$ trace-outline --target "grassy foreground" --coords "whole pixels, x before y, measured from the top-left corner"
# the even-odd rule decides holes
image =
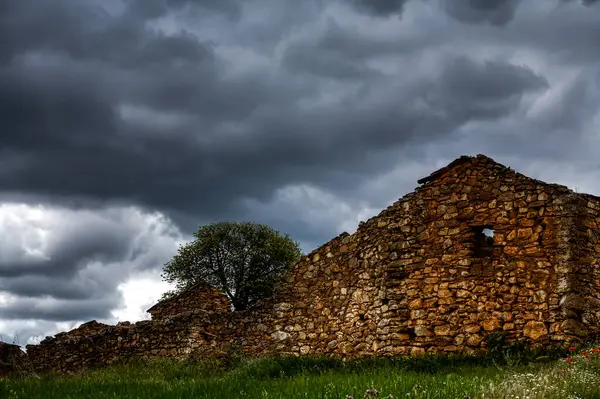
[[[253,360],[240,359],[230,364],[214,361],[194,361],[178,362],[170,360],[139,361],[68,377],[38,376],[0,379],[0,398],[12,399],[21,398],[65,399],[128,398],[293,398],[437,398],[450,399],[501,398],[600,399],[600,348],[575,351],[573,347],[570,358],[532,362],[512,357],[499,360],[481,359],[431,358],[387,360],[383,359],[366,360],[346,363],[331,359],[291,358],[276,358]]]

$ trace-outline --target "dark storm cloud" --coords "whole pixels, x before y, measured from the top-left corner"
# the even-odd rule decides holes
[[[291,43],[289,48],[300,47],[311,47],[316,51],[327,53],[333,57],[338,57],[350,62],[363,62],[373,57],[385,55],[408,53],[413,51],[423,44],[419,43],[417,39],[407,40],[397,36],[386,38],[375,38],[369,37],[349,27],[342,26],[334,20],[328,20],[325,31],[318,37],[312,38],[312,42]]]
[[[419,38],[408,38],[397,35],[386,37],[371,37],[348,26],[343,26],[333,19],[328,19],[321,34],[294,40],[289,43],[283,55],[283,64],[292,71],[309,73],[316,77],[325,77],[329,79],[362,79],[363,83],[367,84],[373,80],[381,77],[382,73],[374,68],[368,66],[368,61],[380,57],[407,54],[411,54],[426,44],[426,40]]]
[[[334,52],[329,52],[325,51],[319,52],[314,48],[298,45],[296,45],[287,49],[284,58],[284,63],[291,71],[298,72],[305,72],[319,76],[334,79],[356,79],[367,78],[371,75],[376,75],[377,73],[366,66],[348,59],[344,59]]]
[[[391,14],[401,14],[403,10],[405,4],[409,0],[346,0],[351,2],[356,8],[362,11],[365,11],[378,16],[388,16]]]
[[[36,298],[30,298],[20,299],[18,303],[0,308],[0,319],[10,320],[15,319],[25,320],[32,319],[51,321],[76,320],[88,320],[93,314],[93,318],[106,318],[110,317],[110,310],[119,305],[119,297],[112,295],[99,300],[95,298],[90,300],[66,301],[50,301],[46,302]]]
[[[101,294],[108,293],[114,296],[114,290],[113,281],[105,282],[89,279],[78,279],[71,276],[62,276],[58,277],[53,275],[49,276],[35,275],[27,275],[10,278],[4,277],[0,285],[0,289],[22,297],[33,297],[38,298],[48,296],[56,299],[71,300],[84,300]],[[52,267],[52,264],[46,266]],[[76,264],[71,266],[75,268]]]
[[[556,104],[549,112],[545,113],[541,119],[546,127],[555,130],[570,131],[573,136],[581,131],[585,124],[589,122],[600,109],[600,104],[598,101],[598,90],[600,87],[600,74],[594,79],[590,79],[587,75],[581,74],[571,82],[571,83],[565,90],[560,102]]]
[[[107,263],[124,259],[130,250],[132,236],[135,231],[119,224],[91,223],[86,226],[80,226],[75,230],[70,231],[68,227],[60,232],[63,236],[53,237],[51,249],[47,255],[48,259],[30,260],[12,260],[6,263],[0,263],[0,277],[9,277],[21,275],[37,275],[41,274],[55,277],[66,278],[73,277],[82,267],[86,262],[96,262]],[[6,281],[0,282],[0,289]],[[46,283],[40,287],[47,287]],[[43,289],[39,290],[43,294]]]
[[[451,16],[462,22],[471,23],[489,23],[493,25],[505,25],[513,19],[515,12],[522,0],[442,0],[446,11]]]
[[[26,2],[10,1],[0,19],[0,37],[13,38],[3,50],[4,65],[0,70],[0,116],[4,124],[0,188],[7,192],[28,193],[48,197],[132,201],[151,207],[207,215],[227,214],[242,195],[264,199],[283,182],[327,182],[330,172],[356,167],[365,175],[381,165],[357,164],[351,159],[364,150],[400,145],[410,140],[422,140],[451,131],[458,124],[477,119],[502,117],[518,108],[523,94],[542,90],[548,83],[529,68],[465,58],[441,59],[438,70],[428,78],[416,76],[408,84],[402,75],[389,75],[373,67],[370,62],[380,56],[410,56],[419,49],[406,40],[395,46],[333,24],[310,40],[291,40],[282,49],[282,64],[237,74],[227,72],[232,63],[219,56],[219,44],[184,30],[171,34],[149,29],[146,20],[163,16],[174,10],[213,7],[213,2],[128,1],[123,14],[108,13],[100,4],[63,1],[34,7]],[[446,5],[459,14],[469,9],[491,22],[496,14],[517,6],[513,1],[450,2]],[[384,13],[402,9],[403,2],[369,2],[370,6]],[[299,105],[317,102],[324,89],[332,97],[340,90],[339,100],[314,108]]]
[[[519,107],[523,95],[528,92],[547,88],[549,84],[546,79],[525,66],[517,66],[501,61],[495,61],[475,62],[470,59],[462,57],[450,62],[439,80],[441,86],[437,95],[432,95],[429,100],[433,108],[440,110],[445,110],[448,114],[467,119],[497,119],[514,111]]]
[[[128,12],[134,17],[140,17],[146,19],[154,19],[165,15],[170,11],[182,11],[189,12],[199,9],[203,12],[209,11],[216,12],[235,20],[239,19],[241,15],[241,0],[125,0],[128,7]]]
[[[480,108],[471,116],[465,105],[460,107],[461,114],[440,116],[434,108],[420,109],[411,103],[427,90],[439,103],[450,104],[455,94],[447,90],[445,82],[422,78],[395,92],[380,74],[373,73],[360,61],[340,56],[320,43],[291,44],[284,58],[283,75],[278,79],[267,71],[229,78],[222,71],[224,66],[211,49],[190,34],[182,33],[172,37],[131,27],[124,40],[117,39],[126,22],[104,15],[91,36],[83,34],[94,26],[94,21],[65,23],[70,37],[103,38],[102,45],[86,47],[84,39],[63,39],[63,34],[54,33],[53,49],[66,51],[69,57],[61,53],[39,53],[39,59],[15,57],[0,73],[0,81],[6,89],[0,95],[1,116],[7,127],[2,146],[27,160],[1,176],[0,187],[8,191],[33,192],[42,195],[75,195],[92,198],[132,200],[151,207],[184,210],[214,215],[227,210],[242,196],[265,197],[282,183],[312,179],[323,183],[329,174],[314,170],[315,161],[333,171],[340,168],[356,168],[367,174],[374,165],[355,165],[351,158],[368,148],[375,149],[441,134],[457,123],[479,116]],[[472,93],[476,102],[486,95],[488,113],[501,115],[518,104],[519,88],[513,86],[521,82],[523,93],[531,89],[527,82],[511,77],[508,67],[503,75],[491,69],[489,92],[462,93],[461,100],[468,104]],[[293,74],[302,70],[321,77],[364,78],[354,97],[328,107],[303,110],[295,105],[310,98],[318,91],[320,82]],[[147,118],[170,112],[188,116],[191,122],[152,133],[152,119],[142,126],[122,112],[120,104],[147,109]],[[508,98],[494,89],[512,87],[515,96]],[[451,79],[460,80],[460,70],[449,64]],[[30,41],[26,47],[39,43],[39,50],[49,50],[49,44]],[[118,46],[107,56],[109,38]],[[49,21],[32,18],[38,25]],[[232,125],[244,126],[239,134]],[[471,72],[467,70],[463,79],[466,83]]]
[[[555,68],[560,69],[566,66],[579,73],[582,68],[590,72],[590,67],[598,66],[598,44],[600,40],[600,8],[596,5],[586,7],[575,1],[553,3],[546,9],[540,9],[523,7],[522,18],[516,19],[510,28],[495,36],[498,40],[496,44],[514,47],[515,43],[519,42],[519,48],[529,51],[537,51],[544,55],[549,62],[556,64]],[[543,23],[540,22],[540,13],[544,14]]]

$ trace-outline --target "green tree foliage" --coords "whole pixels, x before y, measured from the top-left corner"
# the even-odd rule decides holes
[[[275,287],[289,267],[300,259],[302,254],[297,242],[265,225],[246,222],[221,222],[200,227],[194,234],[195,240],[180,247],[176,255],[164,265],[162,277],[168,282],[176,284],[175,292],[167,293],[165,299],[198,283],[205,283],[219,289],[227,295],[236,310],[243,310],[249,308],[258,300],[272,294]]]

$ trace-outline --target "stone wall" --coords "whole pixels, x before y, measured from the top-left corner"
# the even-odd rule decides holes
[[[221,314],[208,315],[204,312],[188,311],[169,318],[157,321],[148,320],[135,323],[123,322],[114,326],[91,321],[67,333],[60,333],[53,337],[48,337],[38,345],[27,345],[27,353],[32,369],[37,372],[55,371],[61,373],[68,373],[106,365],[132,358],[168,357],[182,359],[194,351],[213,355],[218,353],[220,347],[215,334],[205,330],[203,326],[225,326],[225,316]]]
[[[488,335],[500,332],[509,340],[538,345],[578,341],[596,333],[600,327],[600,278],[598,265],[600,257],[600,201],[596,197],[574,193],[565,187],[530,179],[483,156],[459,158],[448,166],[419,181],[421,186],[357,228],[353,235],[344,233],[304,257],[292,267],[273,297],[264,300],[256,310],[230,313],[225,297],[202,287],[149,309],[154,320],[127,326],[100,326],[84,337],[75,339],[73,332],[27,349],[33,362],[66,370],[110,363],[113,359],[134,356],[184,356],[193,351],[209,354],[220,354],[235,346],[253,357],[275,352],[300,355],[326,355],[344,357],[415,355],[431,352],[471,353],[485,348]],[[204,306],[212,302],[214,311]]]
[[[401,269],[405,276],[390,294],[408,309],[408,334],[404,350],[414,354],[426,351],[471,351],[484,345],[486,336],[497,331],[503,331],[511,341],[520,340],[536,343],[547,343],[553,340],[561,320],[557,312],[559,298],[556,292],[557,276],[554,266],[561,252],[557,237],[567,213],[562,204],[562,198],[570,193],[567,188],[535,181],[484,158],[476,159],[447,171],[425,185],[399,204],[405,212],[392,212],[378,224],[399,225],[400,230],[396,236],[398,260],[388,266]],[[493,243],[488,243],[482,233],[484,229],[493,230]]]

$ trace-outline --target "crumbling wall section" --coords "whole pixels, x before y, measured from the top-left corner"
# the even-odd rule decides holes
[[[107,325],[93,321],[83,324],[79,328],[47,338],[38,345],[27,345],[27,354],[33,370],[37,372],[49,372],[70,373],[104,366],[132,358],[140,358],[163,357],[183,359],[194,351],[211,355],[217,353],[220,344],[215,333],[210,333],[225,325],[225,315],[219,314],[207,316],[205,312],[190,312],[180,313],[176,316],[159,321],[150,320],[133,323],[123,322],[116,325]]]

